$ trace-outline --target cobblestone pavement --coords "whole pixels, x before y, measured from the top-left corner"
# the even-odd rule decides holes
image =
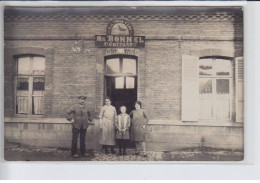
[[[147,152],[147,157],[143,157],[142,155],[135,156],[137,155],[133,155],[134,151],[132,150],[128,150],[127,153],[127,155],[123,156],[119,156],[110,154],[106,155],[100,152],[95,152],[95,157],[91,160],[94,161],[162,161],[163,159],[163,152]]]
[[[9,144],[5,146],[5,160],[10,161],[239,161],[243,160],[243,151],[234,151],[230,150],[209,148],[205,147],[193,148],[188,148],[171,152],[157,152],[147,151],[147,157],[132,155],[135,151],[132,149],[127,149],[127,156],[119,156],[110,154],[106,155],[101,152],[93,152],[92,150],[88,150],[89,155],[88,157],[72,158],[69,149],[65,149],[46,147],[39,147],[25,146],[17,144]]]
[[[107,154],[107,155],[101,152],[94,152],[88,149],[88,153],[91,155],[88,157],[72,158],[69,149],[64,149],[45,147],[34,147],[24,146],[20,146],[18,147],[6,148],[5,151],[5,158],[6,160],[27,161],[33,161],[37,160],[42,161],[46,160],[46,161],[50,160],[51,161],[61,161],[59,160],[66,161],[112,161],[158,161],[163,160],[163,152],[147,152],[147,157],[144,157],[140,155],[136,156],[137,155],[131,155],[135,152],[131,149],[127,151],[127,155],[123,156],[119,156],[116,154]]]

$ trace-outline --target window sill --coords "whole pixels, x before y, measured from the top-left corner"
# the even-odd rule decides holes
[[[41,119],[45,118],[44,115],[36,115],[22,114],[14,114],[16,115],[12,115],[14,116],[7,119],[14,119],[18,118],[21,119],[25,118],[30,119]]]
[[[228,121],[222,121],[218,122],[208,121],[188,122],[183,122],[179,120],[150,120],[148,124],[149,125],[161,125],[180,126],[224,126],[239,127],[243,127],[243,123],[232,122]],[[9,122],[12,123],[43,123],[62,124],[71,124],[64,118],[40,118],[32,117],[28,118],[22,117],[14,117],[10,118],[4,118],[4,122],[9,123]],[[94,122],[93,122],[89,124],[94,126]],[[93,121],[97,120],[98,119],[93,119]]]
[[[14,117],[12,118],[4,118],[4,122],[7,123],[43,123],[60,124],[72,124],[64,118],[44,118],[30,117],[24,118],[26,117]],[[92,122],[88,124],[93,125],[95,124]]]

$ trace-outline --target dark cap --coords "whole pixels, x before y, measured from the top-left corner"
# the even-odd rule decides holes
[[[78,99],[82,99],[86,100],[88,98],[85,96],[79,96]]]

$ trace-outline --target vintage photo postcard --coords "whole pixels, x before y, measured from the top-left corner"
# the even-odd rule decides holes
[[[171,6],[163,7],[126,7],[20,7],[10,6],[4,8],[4,158],[8,161],[164,161],[227,161],[231,162],[244,160],[244,101],[243,88],[244,84],[243,35],[243,7],[175,7]]]

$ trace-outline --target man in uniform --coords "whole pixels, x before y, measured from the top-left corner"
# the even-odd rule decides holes
[[[85,103],[87,97],[85,96],[80,96],[78,97],[79,103],[75,105],[73,105],[66,113],[66,119],[72,123],[72,140],[71,153],[73,157],[78,158],[79,156],[77,153],[77,141],[79,135],[80,137],[80,155],[83,156],[88,156],[90,155],[85,152],[85,143],[86,131],[89,125],[89,121],[91,121],[90,117],[90,113],[87,109]]]

